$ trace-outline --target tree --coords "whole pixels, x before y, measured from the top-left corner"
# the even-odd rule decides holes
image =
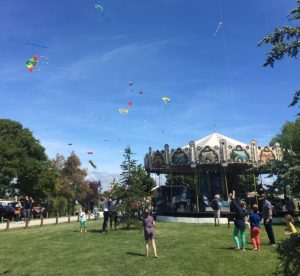
[[[99,197],[101,193],[102,188],[102,184],[100,180],[98,181],[87,181],[87,183],[89,187],[89,191],[85,200],[84,201],[84,205],[86,209],[88,209],[92,210],[97,203],[99,199]]]
[[[84,205],[86,199],[90,192],[90,187],[85,179],[87,174],[86,170],[81,168],[81,164],[80,159],[76,156],[73,151],[70,156],[65,161],[59,154],[54,161],[56,165],[60,175],[56,187],[56,194],[63,197],[67,199],[69,206],[69,210],[73,209],[75,202],[77,201],[83,205]]]
[[[195,181],[193,176],[187,176],[177,175],[167,174],[166,177],[166,185],[169,186],[177,186],[191,187],[195,187]]]
[[[138,217],[135,215],[142,213],[144,198],[147,196],[154,185],[154,181],[147,175],[144,169],[141,165],[136,165],[136,160],[132,159],[132,152],[129,146],[125,150],[124,158],[125,158],[121,165],[122,172],[121,175],[120,185],[117,185],[116,190],[116,195],[120,201],[119,208],[123,213],[127,228],[128,230],[132,223],[133,225]]]
[[[293,58],[297,58],[298,53],[300,46],[300,26],[282,26],[282,28],[275,28],[275,31],[262,39],[258,44],[260,47],[264,44],[269,44],[273,45],[270,51],[267,53],[268,57],[263,65],[264,67],[269,66],[273,67],[276,60],[280,60],[286,55]],[[287,17],[288,17],[289,21],[298,20],[300,19],[300,0],[297,0],[298,6],[289,13]],[[299,102],[300,98],[300,89],[294,93],[294,98],[289,106],[295,106]]]
[[[294,122],[286,122],[282,128],[281,133],[274,137],[270,142],[270,146],[273,146],[277,141],[281,145],[283,152],[283,156],[282,161],[275,160],[267,164],[267,168],[271,173],[271,175],[276,175],[277,179],[274,184],[272,188],[273,190],[276,189],[280,192],[286,194],[287,187],[289,187],[292,194],[296,195],[300,195],[300,117]]]
[[[45,149],[40,144],[38,140],[34,138],[30,130],[23,127],[20,123],[6,119],[1,119],[0,122],[0,195],[10,194],[11,195],[32,195],[37,201],[41,198],[45,197],[54,190],[55,174],[51,169],[51,165],[45,153]]]

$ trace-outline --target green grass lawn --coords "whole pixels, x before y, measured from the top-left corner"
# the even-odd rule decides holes
[[[213,225],[173,223],[166,223],[158,222],[156,226],[156,241],[159,258],[155,260],[152,250],[148,260],[144,254],[144,246],[143,233],[138,230],[126,231],[122,230],[110,231],[106,234],[99,234],[103,221],[90,221],[88,225],[88,233],[80,233],[78,224],[74,223],[14,230],[0,232],[1,243],[0,250],[0,275],[173,275],[270,275],[276,270],[277,260],[275,249],[267,244],[267,237],[263,227],[261,237],[262,244],[261,252],[251,251],[249,228],[247,231],[247,250],[237,252],[232,250],[234,246],[232,237],[233,227],[227,228],[227,224],[216,229]],[[275,236],[278,242],[285,238],[284,231],[285,226],[274,226]]]

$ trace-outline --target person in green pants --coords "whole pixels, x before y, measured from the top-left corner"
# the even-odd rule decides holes
[[[243,251],[245,251],[246,245],[246,238],[245,234],[246,226],[246,221],[245,221],[249,214],[248,213],[246,209],[246,202],[242,201],[238,204],[235,199],[235,191],[233,191],[232,196],[232,207],[235,213],[234,218],[234,238],[235,246],[236,244],[235,250],[240,250],[240,243],[238,235],[240,231],[240,233],[242,242],[242,247]]]

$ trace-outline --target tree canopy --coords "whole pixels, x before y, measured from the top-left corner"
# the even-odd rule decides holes
[[[270,145],[273,146],[276,142],[280,142],[283,152],[283,157],[282,161],[275,160],[271,162],[266,165],[268,170],[270,171],[272,175],[276,175],[277,179],[274,184],[270,189],[273,190],[277,189],[278,191],[286,194],[288,188],[293,195],[300,195],[300,117],[294,122],[286,122],[283,126],[280,134],[277,135],[271,140]]]
[[[293,58],[297,58],[300,46],[300,26],[283,26],[280,28],[275,28],[275,31],[262,39],[258,44],[260,46],[267,44],[271,44],[272,46],[271,50],[267,54],[268,56],[266,60],[263,64],[264,67],[269,66],[273,67],[277,60],[281,60],[284,56],[288,56]],[[288,17],[289,21],[300,20],[300,0],[297,0],[298,6],[289,13],[287,17]],[[300,90],[295,92],[294,97],[290,105],[291,106],[295,106],[299,102],[300,98]]]
[[[39,197],[39,198],[46,197],[48,193],[52,192],[54,188],[55,178],[55,173],[53,173],[51,163],[48,159],[44,149],[38,140],[34,138],[30,130],[23,127],[20,123],[6,119],[1,119],[0,122],[0,195],[24,195],[26,194]]]
[[[122,162],[121,167],[122,170],[120,183],[113,183],[114,185],[115,195],[120,203],[119,206],[120,211],[124,214],[125,221],[128,229],[132,223],[134,223],[136,218],[135,214],[142,212],[144,199],[149,194],[151,190],[154,185],[154,180],[146,174],[144,168],[140,165],[136,165],[136,160],[132,159],[132,152],[130,147],[126,147],[124,156],[125,160]]]

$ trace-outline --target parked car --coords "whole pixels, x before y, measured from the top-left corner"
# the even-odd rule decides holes
[[[0,204],[0,219],[3,218],[7,217],[6,216],[7,210],[6,212],[6,207]]]

